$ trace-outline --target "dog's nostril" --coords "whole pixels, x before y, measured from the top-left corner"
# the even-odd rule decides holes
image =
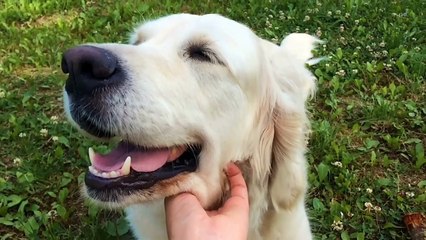
[[[88,77],[88,80],[103,80],[113,75],[117,67],[117,58],[110,52],[108,50],[92,46],[79,46],[81,47],[76,47],[69,50],[64,54],[61,64],[62,71],[71,75],[77,78],[80,76]]]

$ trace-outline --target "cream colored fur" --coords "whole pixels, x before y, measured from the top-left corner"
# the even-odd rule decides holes
[[[305,153],[309,123],[306,113],[305,102],[315,90],[315,78],[305,67],[306,63],[314,63],[311,51],[319,40],[306,34],[292,34],[286,37],[280,46],[259,38],[249,29],[243,25],[218,15],[199,16],[184,14],[176,14],[145,23],[136,29],[129,45],[123,44],[99,44],[95,45],[109,50],[117,55],[129,75],[128,95],[122,96],[111,96],[112,99],[124,98],[131,106],[118,106],[111,111],[118,116],[116,124],[112,118],[110,129],[137,144],[148,146],[159,146],[189,143],[197,143],[203,146],[198,170],[153,187],[151,196],[146,195],[143,190],[119,202],[105,204],[112,206],[125,207],[128,219],[137,239],[156,240],[167,239],[165,224],[163,201],[164,197],[186,191],[193,192],[207,209],[221,201],[227,188],[223,170],[227,163],[235,160],[240,165],[249,188],[250,204],[250,239],[264,239],[303,240],[312,238],[304,203],[307,186],[307,178]],[[206,43],[219,59],[216,63],[197,62],[184,57],[186,44],[199,41]],[[123,112],[132,117],[123,118]]]

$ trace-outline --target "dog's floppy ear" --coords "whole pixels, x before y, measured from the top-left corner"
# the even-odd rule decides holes
[[[269,61],[269,66],[272,88],[276,91],[274,95],[275,104],[273,107],[272,120],[274,132],[272,146],[271,173],[269,183],[270,200],[275,209],[290,209],[303,198],[307,187],[307,179],[305,154],[307,135],[309,131],[309,122],[307,117],[305,103],[308,97],[314,93],[315,87],[315,78],[306,67],[306,64],[312,64],[319,60],[312,59],[312,55],[311,51],[319,40],[307,34],[291,34],[285,38],[279,47],[268,42],[264,42],[265,54]]]

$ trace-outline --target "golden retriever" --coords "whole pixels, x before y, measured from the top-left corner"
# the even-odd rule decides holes
[[[307,34],[291,34],[284,39],[280,46],[259,38],[246,26],[216,14],[203,15],[175,14],[147,22],[136,29],[129,44],[87,44],[70,49],[63,55],[62,70],[69,74],[64,90],[64,103],[67,116],[76,127],[86,134],[101,140],[119,139],[118,147],[104,156],[89,149],[91,164],[87,173],[83,190],[87,197],[105,206],[124,208],[135,236],[140,239],[167,239],[163,201],[165,197],[184,192],[192,192],[206,209],[217,208],[226,196],[228,186],[223,170],[229,162],[238,162],[248,186],[250,199],[250,239],[271,239],[300,240],[313,238],[305,209],[304,198],[307,187],[306,142],[309,124],[304,103],[315,90],[315,78],[304,65],[316,63],[319,59],[312,59],[311,51],[319,40]]]

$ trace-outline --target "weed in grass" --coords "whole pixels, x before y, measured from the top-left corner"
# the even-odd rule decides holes
[[[316,35],[326,42],[317,49],[316,56],[328,56],[328,60],[314,66],[312,70],[318,79],[318,91],[310,106],[313,131],[308,155],[310,191],[307,200],[313,231],[318,239],[409,239],[401,220],[404,214],[415,211],[426,212],[426,162],[425,157],[426,129],[426,65],[425,2],[420,0],[404,1],[371,1],[347,0],[338,2],[304,1],[168,1],[164,3],[149,0],[142,2],[133,0],[124,2],[63,0],[59,1],[23,0],[19,1],[5,0],[0,3],[0,156],[0,233],[1,239],[33,238],[48,239],[104,239],[131,238],[129,228],[120,212],[109,212],[86,204],[80,196],[78,187],[88,163],[86,148],[93,145],[99,151],[107,151],[109,146],[95,143],[82,137],[64,120],[61,93],[65,76],[59,73],[62,52],[69,47],[86,42],[126,42],[129,33],[137,22],[167,14],[179,12],[204,13],[217,12],[249,25],[258,35],[277,43],[289,32],[305,32]]]

